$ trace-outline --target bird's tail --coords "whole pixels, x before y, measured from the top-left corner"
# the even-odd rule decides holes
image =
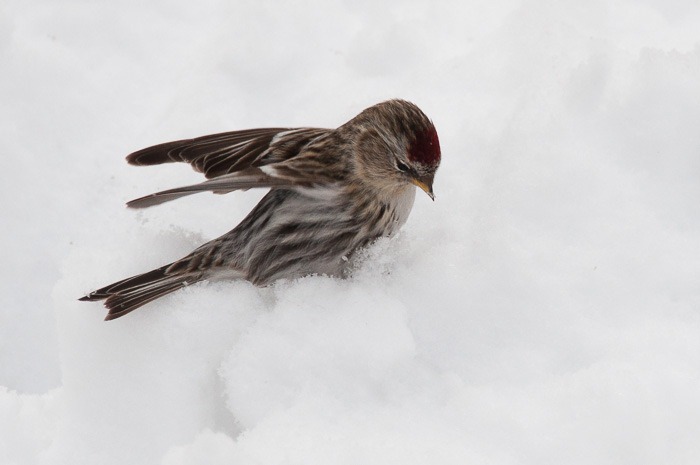
[[[157,269],[119,281],[92,292],[78,300],[85,301],[94,301],[105,300],[104,304],[108,311],[105,321],[118,318],[162,296],[204,279],[202,273],[173,272],[173,263]]]

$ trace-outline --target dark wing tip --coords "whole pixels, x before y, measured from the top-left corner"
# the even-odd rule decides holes
[[[126,157],[126,161],[130,164],[139,166],[148,164],[144,160],[148,155],[143,153],[150,149],[143,149],[130,154]]]
[[[138,166],[142,164],[143,163],[139,163],[139,152],[135,152],[130,154],[126,157],[126,159],[127,163]]]
[[[181,140],[179,141],[169,142],[145,148],[132,153],[126,157],[126,161],[131,165],[142,166],[154,165],[172,162],[181,160],[171,157],[172,150],[188,145],[193,140]]]
[[[108,295],[100,293],[96,291],[88,294],[78,299],[80,301],[89,301],[89,302],[102,300],[108,297]]]
[[[168,196],[164,194],[151,194],[130,201],[126,203],[127,208],[138,209],[147,208],[153,206],[161,204],[179,197],[180,196]]]

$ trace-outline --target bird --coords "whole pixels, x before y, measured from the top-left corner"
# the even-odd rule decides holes
[[[353,253],[379,238],[393,236],[408,219],[418,187],[434,201],[433,182],[442,157],[435,125],[414,103],[394,98],[369,107],[336,129],[308,127],[247,129],[164,143],[131,153],[126,158],[131,165],[144,166],[175,162],[188,163],[208,179],[200,183],[162,191],[130,201],[126,206],[136,209],[154,206],[196,193],[208,191],[221,194],[254,188],[270,189],[254,208],[234,229],[202,245],[185,257],[151,271],[121,280],[91,292],[78,300],[103,302],[108,311],[105,320],[113,320],[165,295],[197,282],[225,279],[246,280],[258,286],[266,286],[280,279],[293,279],[316,274],[345,277]]]

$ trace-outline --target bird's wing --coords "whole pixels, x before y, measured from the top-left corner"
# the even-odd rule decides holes
[[[135,152],[127,157],[129,163],[137,165],[151,165],[177,161],[189,162],[196,170],[204,173],[208,180],[198,184],[166,190],[130,201],[126,204],[132,208],[143,208],[156,205],[199,192],[206,191],[222,193],[259,187],[309,186],[327,181],[315,162],[311,164],[304,154],[308,146],[332,131],[328,129],[309,128],[291,129],[272,128],[232,132],[161,144]]]
[[[216,134],[165,143],[142,149],[127,156],[127,161],[134,165],[154,165],[172,162],[189,162],[195,170],[202,173],[209,179],[292,158],[299,153],[300,149],[314,139],[332,131],[328,129],[312,128],[263,128],[237,131]]]

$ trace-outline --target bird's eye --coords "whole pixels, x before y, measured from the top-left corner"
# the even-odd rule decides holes
[[[397,160],[396,165],[397,169],[403,172],[407,172],[409,171],[409,167],[403,163]]]

